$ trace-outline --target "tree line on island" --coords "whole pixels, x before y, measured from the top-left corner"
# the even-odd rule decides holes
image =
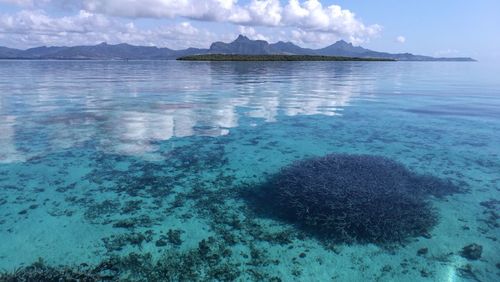
[[[202,55],[194,55],[177,58],[177,60],[186,61],[396,61],[393,59],[371,58],[350,57],[336,56],[303,55],[278,55],[280,54],[272,55],[250,55],[228,54],[206,54]]]

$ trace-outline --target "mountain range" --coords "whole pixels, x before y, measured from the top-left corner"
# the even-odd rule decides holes
[[[219,42],[212,43],[209,49],[191,48],[180,50],[175,50],[167,48],[160,48],[152,46],[136,46],[124,43],[120,44],[112,45],[106,43],[90,46],[56,47],[49,47],[43,46],[23,50],[4,47],[0,47],[0,59],[63,59],[104,60],[169,60],[184,56],[204,54],[224,54],[257,55],[281,54],[294,55],[315,55],[356,57],[365,58],[376,58],[393,59],[401,61],[474,61],[474,59],[468,57],[448,58],[439,58],[408,53],[391,54],[391,53],[373,51],[359,46],[356,46],[343,40],[338,41],[331,45],[320,49],[315,49],[303,48],[290,42],[285,42],[281,41],[271,44],[263,40],[252,40],[245,36],[239,35],[234,41],[229,43]]]

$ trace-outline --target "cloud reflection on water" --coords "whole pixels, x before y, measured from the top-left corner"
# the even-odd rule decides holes
[[[369,63],[294,62],[248,63],[144,62],[1,62],[0,67],[0,122],[1,135],[0,142],[0,162],[11,162],[95,141],[101,149],[107,152],[138,155],[154,152],[158,141],[193,136],[224,136],[242,124],[242,120],[257,119],[267,122],[277,122],[281,116],[320,115],[330,116],[341,115],[343,109],[351,103],[353,98],[373,91],[374,80],[369,71]],[[34,146],[22,156],[18,149],[28,142]]]

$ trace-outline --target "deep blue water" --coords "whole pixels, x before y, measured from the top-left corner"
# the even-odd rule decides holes
[[[96,265],[113,257],[121,258],[120,278],[140,279],[139,270],[153,272],[161,267],[156,264],[159,260],[174,280],[199,280],[350,281],[499,281],[500,145],[500,81],[497,77],[498,68],[484,63],[338,62],[254,62],[96,61],[0,61],[0,269],[12,270],[42,259],[48,265]],[[334,242],[314,236],[286,220],[256,212],[251,203],[239,196],[241,191],[257,191],[262,183],[282,168],[297,160],[333,153],[360,154],[383,156],[403,164],[413,172],[448,179],[463,189],[462,193],[429,200],[439,220],[428,234],[411,238],[390,247],[356,242]],[[462,248],[473,243],[482,246],[481,258],[475,260],[464,257]]]

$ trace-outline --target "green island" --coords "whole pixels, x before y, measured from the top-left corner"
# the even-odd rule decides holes
[[[229,54],[204,54],[202,55],[195,55],[185,56],[177,58],[177,60],[188,61],[397,61],[393,59],[375,58],[348,57],[338,56],[305,55],[282,55],[278,54],[272,55],[251,55]]]

